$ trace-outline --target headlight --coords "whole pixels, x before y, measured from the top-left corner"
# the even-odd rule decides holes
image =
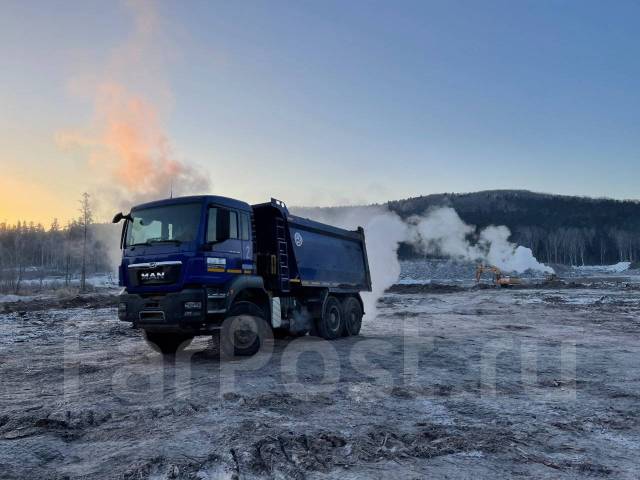
[[[226,292],[221,290],[221,289],[214,287],[207,289],[207,295],[208,299],[211,299],[226,298],[227,294]]]
[[[198,301],[188,301],[190,302],[185,302],[184,307],[187,310],[198,310],[202,308],[202,302]]]

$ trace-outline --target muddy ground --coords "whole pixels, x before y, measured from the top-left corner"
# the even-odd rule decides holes
[[[0,311],[0,478],[218,479],[223,478],[485,478],[508,477],[563,478],[638,478],[640,460],[640,290],[602,284],[596,288],[496,290],[492,289],[443,289],[390,293],[381,300],[378,319],[365,323],[361,337],[328,342],[309,337],[277,340],[254,359],[220,360],[216,347],[206,339],[196,340],[183,356],[166,361],[147,347],[139,333],[118,320],[108,299],[79,298],[70,303],[12,305]]]

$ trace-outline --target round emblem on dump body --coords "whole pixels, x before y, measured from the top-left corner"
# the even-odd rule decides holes
[[[303,243],[303,239],[302,235],[298,232],[296,232],[294,236],[294,239],[296,246],[301,247]]]

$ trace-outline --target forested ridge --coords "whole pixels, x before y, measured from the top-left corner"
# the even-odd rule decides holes
[[[522,190],[493,190],[460,194],[436,194],[389,202],[388,207],[404,218],[425,213],[431,208],[445,206],[453,207],[465,222],[481,228],[491,225],[504,225],[511,229],[513,242],[532,248],[538,259],[548,262],[578,265],[583,264],[604,264],[625,261],[637,262],[640,258],[640,201],[619,200],[536,193]],[[410,246],[405,245],[401,250],[402,256],[406,257],[415,255]]]

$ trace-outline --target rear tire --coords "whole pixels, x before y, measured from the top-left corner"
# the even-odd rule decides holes
[[[363,311],[359,301],[354,297],[348,297],[343,301],[344,332],[345,336],[354,336],[358,335],[361,329],[363,313]]]
[[[317,332],[323,339],[332,340],[341,337],[344,328],[342,310],[339,300],[335,296],[330,296],[326,299],[321,318],[317,320]]]
[[[150,332],[144,331],[144,336],[146,341],[150,348],[164,355],[173,355],[189,346],[193,338],[193,336],[175,333],[166,333]]]
[[[221,350],[227,357],[240,356],[252,356],[258,352],[266,336],[266,332],[267,326],[264,313],[261,308],[253,303],[246,301],[239,301],[232,306],[227,317],[224,322],[220,334],[220,344]]]

